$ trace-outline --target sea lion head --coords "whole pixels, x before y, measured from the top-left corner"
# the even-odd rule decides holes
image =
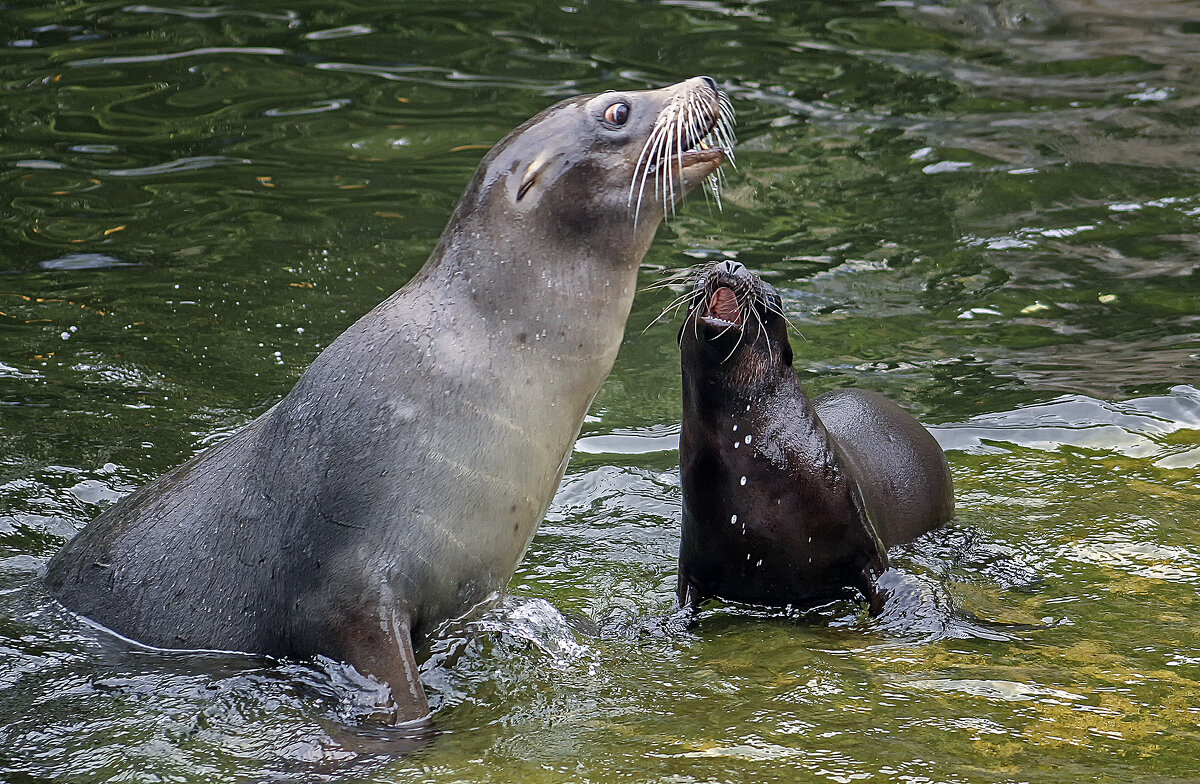
[[[662,219],[689,191],[707,179],[716,188],[718,167],[731,155],[733,140],[731,104],[711,77],[696,77],[662,89],[638,91],[612,91],[564,100],[521,125],[496,145],[483,160],[452,224],[481,218],[490,226],[508,226],[510,231],[545,242],[589,246],[600,256],[616,254],[640,260]]]
[[[782,312],[782,300],[775,288],[765,282],[743,265],[735,261],[723,261],[703,272],[693,288],[687,317],[680,331],[679,340],[684,364],[699,375],[727,379],[742,387],[750,387],[792,374],[793,355],[787,334],[787,321]]]

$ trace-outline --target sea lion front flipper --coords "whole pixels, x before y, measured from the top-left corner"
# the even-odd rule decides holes
[[[884,608],[884,605],[889,595],[887,589],[879,585],[872,576],[869,570],[864,569],[864,576],[867,581],[868,590],[864,591],[864,597],[867,601],[869,616],[875,617],[881,614]]]
[[[419,678],[419,670],[413,647],[410,622],[406,615],[395,609],[383,611],[379,628],[355,635],[355,644],[351,648],[353,655],[349,662],[360,672],[387,684],[390,689],[394,712],[392,723],[397,726],[408,725],[418,729],[431,725],[429,703]]]
[[[699,614],[700,606],[710,597],[702,596],[694,584],[686,578],[681,571],[677,579],[677,588],[676,593],[678,609],[689,611],[693,618]]]

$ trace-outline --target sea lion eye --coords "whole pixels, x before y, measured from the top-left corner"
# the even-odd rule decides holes
[[[622,126],[627,122],[630,112],[629,105],[624,102],[618,102],[609,106],[605,112],[604,117],[607,122],[615,126]]]

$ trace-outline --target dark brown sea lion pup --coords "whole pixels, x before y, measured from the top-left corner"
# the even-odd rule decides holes
[[[730,105],[711,78],[698,77],[660,90],[603,93],[563,101],[525,123],[493,147],[481,163],[429,260],[411,281],[335,339],[278,404],[232,436],[106,510],[50,561],[45,582],[67,607],[129,638],[157,647],[240,651],[303,659],[320,655],[344,661],[390,685],[396,723],[425,718],[430,711],[418,674],[413,648],[438,623],[462,614],[506,587],[560,481],[587,408],[614,363],[634,294],[638,267],[666,211],[723,163],[732,132]]]
[[[810,401],[796,376],[779,294],[738,262],[723,262],[708,270],[697,283],[680,337],[683,384],[683,417],[680,449],[683,507],[677,595],[680,606],[697,608],[705,600],[717,598],[759,605],[810,608],[858,590],[876,610],[882,605],[875,580],[888,566],[887,551],[952,518],[953,493],[946,457],[930,433],[904,410],[876,393],[854,389],[834,391]]]

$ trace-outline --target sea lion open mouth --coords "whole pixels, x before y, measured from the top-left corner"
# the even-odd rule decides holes
[[[688,304],[688,313],[679,335],[681,349],[687,335],[694,345],[703,345],[716,352],[714,359],[720,364],[741,365],[750,372],[757,372],[779,361],[790,365],[791,357],[786,335],[787,323],[779,293],[737,261],[727,260],[714,265],[701,274],[690,294],[684,296]]]
[[[714,291],[708,301],[708,309],[704,315],[705,319],[738,328],[743,326],[743,318],[736,294],[733,290],[722,285]]]
[[[659,113],[639,157],[630,186],[628,201],[633,206],[636,224],[649,185],[653,195],[662,200],[664,212],[671,211],[689,185],[703,178],[719,208],[721,180],[719,167],[726,159],[734,166],[733,148],[736,142],[733,107],[728,97],[711,78],[702,77],[695,88],[674,97]]]
[[[762,298],[753,284],[757,279],[748,272],[743,265],[734,261],[726,261],[712,267],[698,280],[691,296],[691,318],[709,328],[709,339],[716,339],[730,333],[740,333],[749,319],[761,321]]]

